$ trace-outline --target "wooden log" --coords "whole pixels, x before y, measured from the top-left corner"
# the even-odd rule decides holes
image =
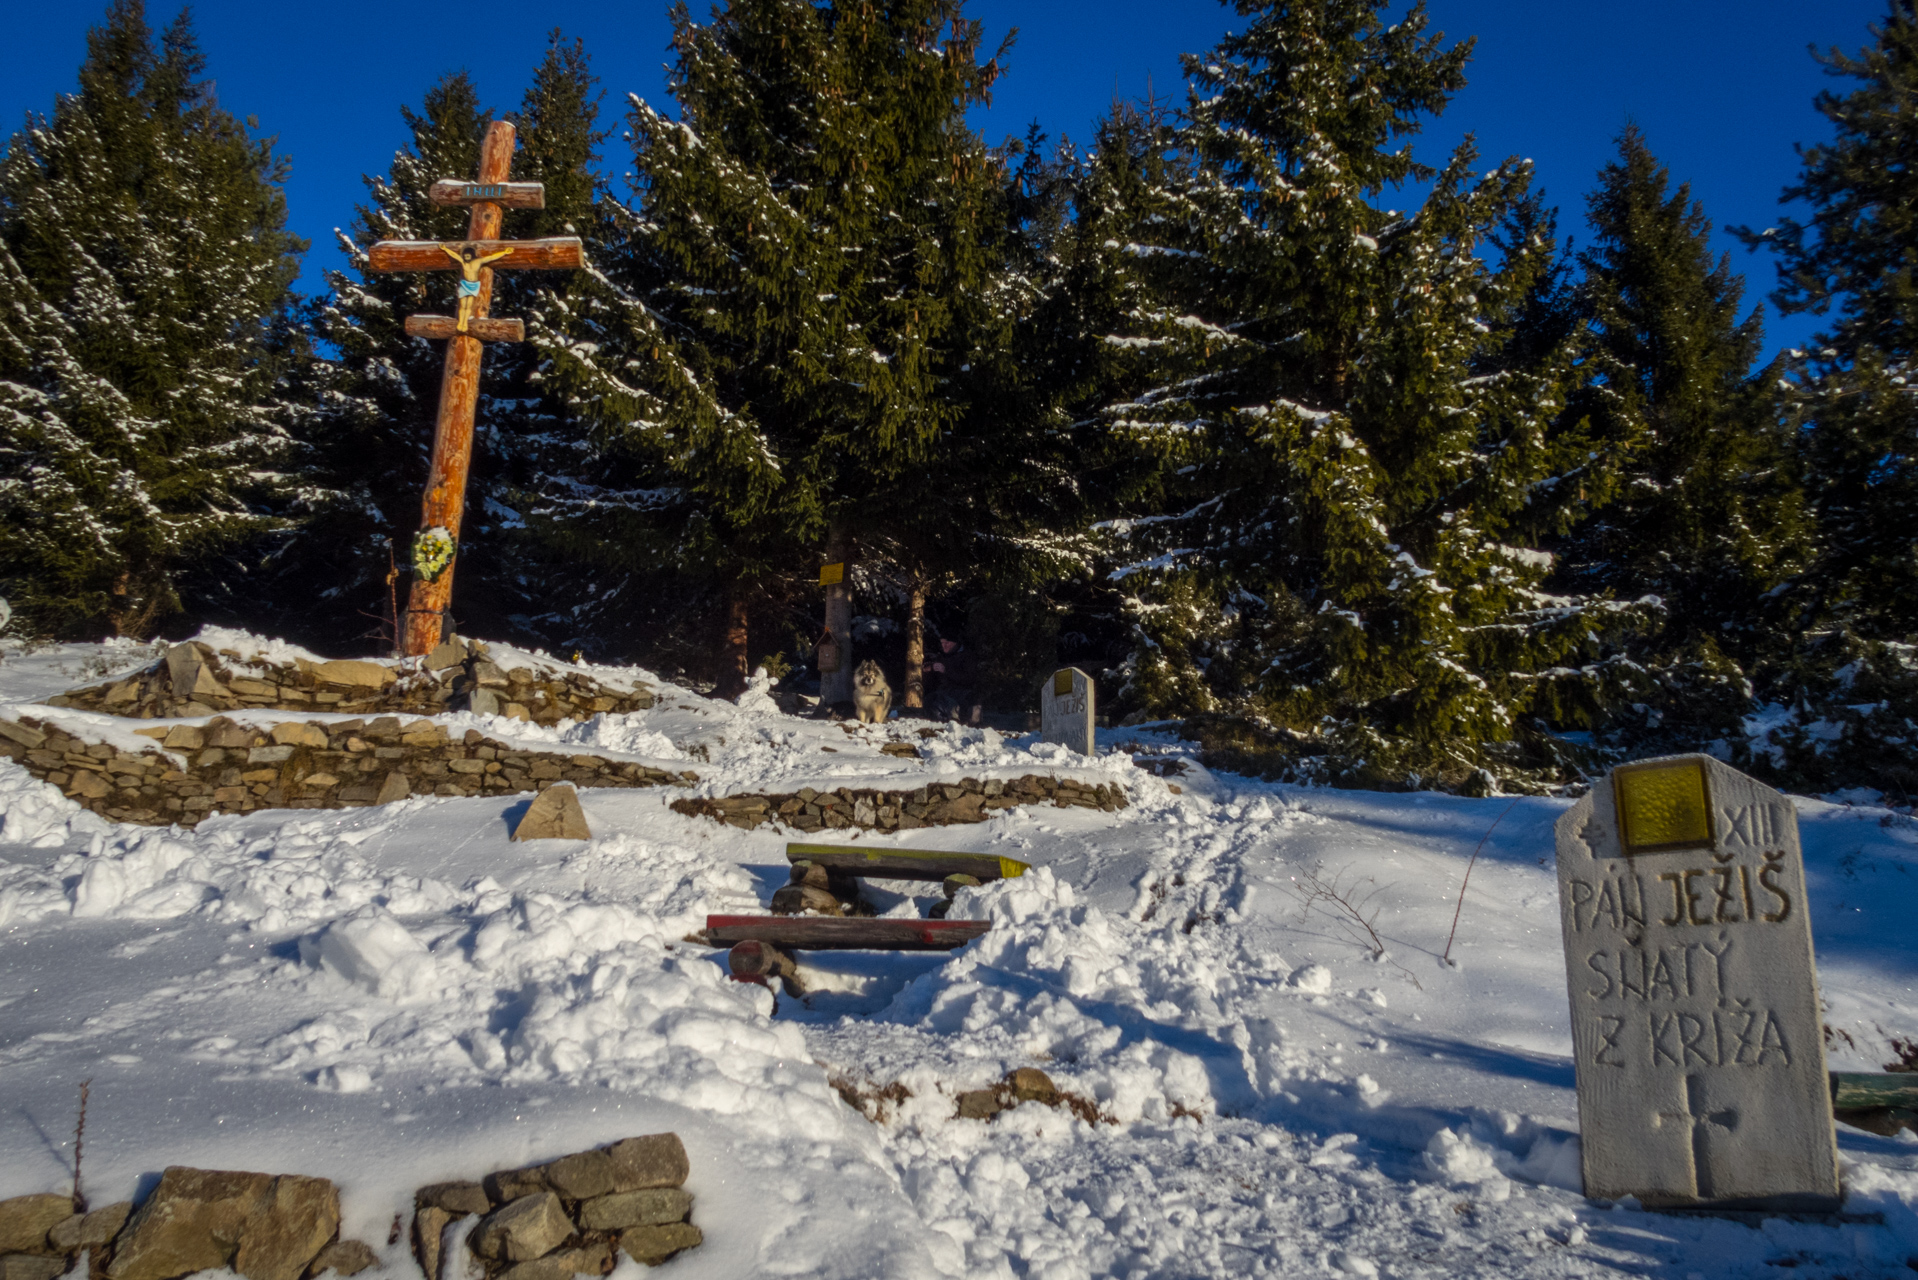
[[[1918,1073],[1829,1073],[1834,1110],[1864,1110],[1878,1108],[1918,1110]]]
[[[488,269],[578,269],[583,263],[582,242],[578,237],[562,237],[525,241],[502,241],[488,237],[472,236],[466,243],[475,243],[483,256],[503,251],[506,255],[488,264]],[[380,241],[369,247],[367,251],[370,269],[381,272],[458,270],[459,265],[437,241]],[[495,206],[481,204],[473,206],[476,211]]]
[[[733,945],[728,954],[729,969],[734,976],[742,979],[761,980],[774,977],[789,978],[797,974],[797,960],[792,954],[771,943],[756,939],[749,939]]]
[[[520,319],[477,317],[469,319],[468,334],[483,342],[524,342],[524,324]],[[447,340],[457,335],[457,318],[445,316],[420,314],[406,317],[404,330],[408,336],[437,340]]]
[[[503,209],[543,209],[545,205],[543,184],[538,182],[508,182],[490,183],[474,182],[457,179],[442,179],[435,182],[429,190],[429,198],[432,203],[444,206],[469,206],[484,202],[496,204]]]
[[[936,951],[960,948],[989,930],[990,922],[798,916],[756,916],[708,915],[703,937],[708,945],[730,947],[750,939],[789,949]]]
[[[789,862],[807,861],[854,875],[896,879],[942,881],[954,874],[971,875],[982,883],[1024,875],[1030,864],[1008,858],[982,854],[800,843],[787,844]]]
[[[770,909],[776,915],[815,914],[833,916],[846,915],[846,903],[826,889],[802,884],[788,884],[775,891],[771,898]]]
[[[464,496],[470,464],[483,342],[470,334],[453,336],[447,343],[427,492],[423,496],[421,529],[442,526],[457,543],[463,518]],[[422,656],[439,645],[444,617],[450,603],[458,556],[431,582],[416,576],[411,584],[405,618],[400,621],[402,651],[409,656]],[[505,182],[510,173],[516,133],[510,121],[492,121],[482,143],[478,179],[483,184]],[[468,240],[492,240],[499,235],[503,214],[499,204],[486,201],[470,207]],[[469,317],[482,319],[489,316],[493,276],[490,268],[480,271],[480,291]],[[439,258],[451,270],[452,260],[439,251]]]

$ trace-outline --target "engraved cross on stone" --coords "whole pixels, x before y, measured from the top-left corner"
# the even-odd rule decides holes
[[[1734,1109],[1709,1110],[1704,1099],[1705,1079],[1699,1075],[1686,1076],[1687,1103],[1685,1111],[1660,1111],[1653,1116],[1654,1128],[1662,1128],[1668,1123],[1675,1125],[1689,1125],[1696,1196],[1708,1198],[1714,1194],[1711,1184],[1711,1165],[1707,1157],[1707,1142],[1710,1130],[1717,1129],[1729,1133],[1737,1128],[1740,1114]]]

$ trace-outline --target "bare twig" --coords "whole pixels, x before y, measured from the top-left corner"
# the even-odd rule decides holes
[[[1481,838],[1468,864],[1455,909],[1455,915],[1442,958],[1443,963],[1451,965],[1450,952],[1455,938],[1463,903],[1471,872],[1478,856],[1492,833],[1516,804],[1521,797],[1514,797]]]
[[[75,1213],[87,1212],[87,1202],[82,1189],[81,1178],[81,1167],[85,1124],[91,1082],[90,1078],[80,1084],[80,1097],[74,1147],[73,1182],[71,1200]]]
[[[1387,886],[1379,886],[1369,877],[1345,881],[1340,877],[1325,880],[1320,866],[1316,866],[1299,879],[1302,887],[1297,892],[1303,916],[1316,906],[1332,917],[1354,943],[1369,950],[1374,961],[1385,960],[1403,973],[1422,991],[1422,985],[1411,971],[1389,957],[1385,943],[1377,932],[1375,924],[1380,908],[1372,902]],[[1361,884],[1373,886],[1361,895],[1357,892]]]
[[[1337,876],[1328,882],[1316,866],[1302,881],[1304,888],[1300,895],[1303,907],[1308,910],[1315,905],[1330,904],[1327,911],[1360,946],[1369,946],[1375,960],[1383,956],[1386,949],[1374,926],[1379,909],[1373,906],[1369,917],[1364,910],[1381,891],[1369,877],[1343,884]],[[1374,885],[1364,896],[1358,896],[1357,891],[1361,883]]]

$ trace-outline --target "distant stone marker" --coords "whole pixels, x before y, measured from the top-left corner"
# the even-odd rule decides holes
[[[1796,811],[1786,797],[1708,756],[1690,754],[1622,766],[1557,821],[1557,861],[1576,1065],[1586,1195],[1600,1200],[1634,1196],[1648,1207],[1824,1212],[1840,1205],[1836,1152]]]
[[[1041,690],[1041,739],[1045,742],[1060,743],[1082,754],[1094,755],[1095,695],[1093,682],[1084,672],[1074,668],[1066,668],[1056,672]]]
[[[516,841],[539,839],[591,839],[591,833],[574,787],[569,784],[557,784],[540,793],[529,805],[514,831],[512,839]]]

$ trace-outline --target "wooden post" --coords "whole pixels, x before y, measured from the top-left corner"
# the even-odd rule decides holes
[[[850,583],[843,573],[839,581],[825,586],[824,615],[825,629],[839,644],[841,657],[837,671],[821,673],[819,712],[825,714],[836,704],[850,702],[853,695],[853,667],[850,631],[851,621]],[[827,551],[827,564],[845,564],[848,558],[847,540],[842,530],[835,526],[829,536]]]
[[[736,580],[729,590],[726,609],[726,622],[721,655],[721,669],[718,675],[716,693],[721,698],[736,699],[747,689],[751,667],[749,653],[749,619],[745,582]]]
[[[905,687],[903,706],[907,708],[924,708],[924,617],[926,590],[923,579],[915,577],[909,589],[904,681]]]
[[[462,524],[465,491],[470,465],[483,343],[471,334],[455,333],[448,339],[429,480],[422,507],[421,528],[443,527],[457,546]],[[414,578],[405,619],[403,653],[422,656],[440,644],[444,616],[450,601],[458,556],[432,581]],[[479,184],[504,184],[509,176],[515,143],[515,127],[504,120],[490,124],[480,153]],[[493,240],[499,237],[503,213],[500,203],[481,201],[471,204],[467,240]],[[489,314],[493,281],[490,267],[480,271],[480,290],[472,315],[483,318]]]

